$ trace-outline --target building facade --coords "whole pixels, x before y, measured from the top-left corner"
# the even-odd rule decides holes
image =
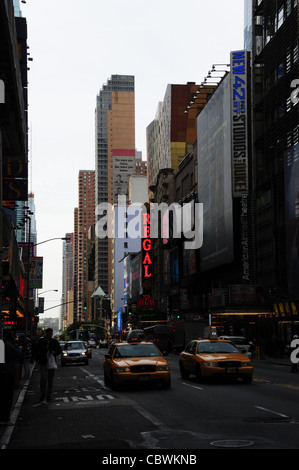
[[[77,290],[76,294],[77,314],[77,321],[87,320],[87,281],[86,276],[87,254],[87,246],[88,234],[90,227],[94,226],[95,222],[95,172],[92,170],[80,170],[78,178],[78,183],[79,193],[78,197],[77,240],[77,266],[76,270],[77,274]]]
[[[102,203],[113,203],[118,193],[123,194],[124,186],[127,182],[122,179],[123,172],[119,170],[123,167],[126,176],[135,158],[135,83],[134,76],[122,75],[113,75],[101,89],[97,99],[95,114],[95,139],[96,143],[95,156],[95,201],[96,207]],[[105,294],[111,293],[111,267],[112,263],[111,252],[111,241],[107,238],[101,239],[96,236],[95,241],[95,287],[101,287]]]
[[[253,24],[252,28],[255,32],[252,50],[254,114],[254,135],[255,171],[257,210],[256,218],[257,224],[257,248],[258,280],[263,289],[264,301],[273,305],[275,316],[280,322],[289,321],[289,328],[297,328],[295,323],[299,300],[298,293],[299,278],[298,273],[297,239],[298,223],[298,195],[299,191],[298,180],[299,115],[298,94],[299,60],[298,28],[299,22],[299,6],[297,0],[279,1],[261,0],[253,2]]]
[[[192,82],[183,85],[177,85],[169,84],[166,89],[165,95],[163,101],[158,104],[157,110],[155,118],[148,126],[146,130],[147,140],[147,163],[148,185],[155,185],[160,170],[166,168],[172,168],[176,173],[180,163],[188,153],[192,152],[193,145],[196,140],[196,117],[199,111],[207,101],[213,92],[213,87],[208,85],[201,87],[200,95],[198,93],[197,105],[191,107],[186,113],[186,108],[196,94],[199,89],[199,85]]]
[[[62,278],[62,284],[61,313],[60,324],[62,325],[63,329],[74,322],[73,314],[74,308],[73,303],[74,281],[73,271],[74,255],[74,233],[67,233],[63,242],[63,255]]]

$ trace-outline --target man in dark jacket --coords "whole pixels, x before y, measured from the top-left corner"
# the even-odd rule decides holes
[[[41,396],[40,401],[44,402],[47,397],[47,401],[51,400],[51,396],[53,385],[55,373],[57,366],[56,361],[56,357],[61,354],[62,350],[57,340],[52,338],[53,334],[52,328],[48,328],[46,331],[46,336],[41,338],[38,343],[36,349],[36,353],[35,358],[36,362],[40,365],[40,384]],[[49,358],[51,355],[54,360],[54,368],[49,365]]]

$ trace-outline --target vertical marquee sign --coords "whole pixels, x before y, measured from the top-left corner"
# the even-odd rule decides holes
[[[232,185],[233,197],[242,197],[242,194],[248,192],[248,142],[247,125],[248,113],[247,108],[248,104],[247,71],[247,52],[244,50],[231,52],[231,124],[232,146]]]
[[[232,196],[240,199],[240,242],[241,246],[242,280],[250,282],[250,258],[249,254],[250,238],[249,213],[250,209],[249,204],[249,179],[248,174],[249,168],[248,157],[249,159],[248,142],[248,64],[248,54],[246,50],[237,51],[231,52],[231,125],[232,147]]]
[[[141,216],[142,218],[142,283],[144,290],[144,292],[149,293],[148,291],[151,289],[152,282],[152,242],[150,236],[150,227],[151,225],[150,212],[146,202],[145,206],[147,210],[146,212],[142,212]]]

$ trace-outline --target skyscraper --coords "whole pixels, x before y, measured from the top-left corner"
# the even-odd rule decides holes
[[[74,287],[73,266],[74,233],[66,233],[67,240],[63,240],[63,276],[62,280],[61,317],[60,321],[64,328],[74,322],[73,313],[74,310],[73,305],[74,296],[73,298]]]
[[[76,297],[77,309],[77,321],[86,320],[85,315],[85,308],[87,304],[86,289],[86,248],[88,232],[89,228],[94,225],[95,219],[94,197],[95,177],[95,172],[88,170],[80,170],[78,180],[79,184],[79,188],[77,230],[77,279],[76,277],[77,285]]]
[[[95,161],[95,198],[96,206],[102,203],[113,203],[117,194],[124,194],[127,190],[127,175],[135,173],[135,95],[134,76],[122,75],[113,75],[103,86],[97,98],[95,114],[95,132],[96,136]],[[111,240],[95,238],[95,287],[101,287],[106,294],[110,295],[111,273]]]

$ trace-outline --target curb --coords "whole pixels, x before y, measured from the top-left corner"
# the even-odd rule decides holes
[[[22,389],[19,392],[18,397],[13,406],[10,416],[10,423],[6,425],[6,427],[3,432],[0,438],[0,450],[4,450],[7,449],[8,445],[14,429],[24,398],[28,388],[33,371],[35,367],[35,362],[32,366],[30,373],[30,377],[24,381]]]

